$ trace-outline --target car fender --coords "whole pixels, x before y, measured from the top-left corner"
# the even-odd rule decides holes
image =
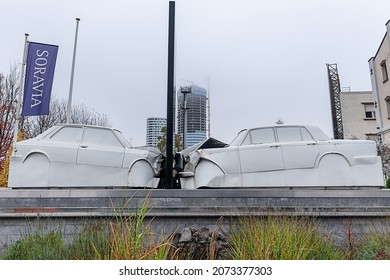
[[[128,171],[128,185],[131,187],[155,187],[155,182],[156,175],[155,171],[151,165],[147,160],[142,159],[138,159],[131,164]]]
[[[196,167],[194,172],[195,180],[195,188],[204,187],[224,187],[225,185],[224,178],[226,174],[219,164],[209,159],[201,158]]]
[[[319,161],[318,167],[318,171],[319,181],[321,186],[351,186],[354,184],[352,170],[350,161],[342,154],[338,153],[334,153],[330,152],[322,155]]]
[[[150,167],[153,171],[155,174],[154,169],[150,163],[150,162],[145,159],[140,158],[142,159],[137,159],[133,161],[130,165],[128,169],[129,172],[131,172],[133,168],[139,164],[145,164]]]
[[[38,151],[36,151],[28,154],[23,161],[21,166],[20,173],[21,177],[18,185],[21,187],[29,186],[34,187],[49,187],[49,179],[50,161],[46,154]]]
[[[337,152],[327,152],[323,154],[318,158],[316,166],[317,166],[318,168],[321,163],[321,161],[322,161],[330,156],[338,156],[342,158],[347,162],[349,166],[353,166],[352,165],[350,161],[344,154]]]
[[[22,163],[24,163],[29,157],[37,155],[41,155],[45,156],[49,163],[50,162],[51,162],[49,155],[46,152],[38,150],[34,150],[32,151],[31,151],[27,154],[25,156],[22,160]]]

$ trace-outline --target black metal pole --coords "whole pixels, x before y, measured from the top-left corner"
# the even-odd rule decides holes
[[[169,5],[169,20],[168,43],[168,70],[167,93],[167,120],[166,143],[166,184],[165,188],[169,189],[173,189],[173,180],[172,176],[173,172],[173,134],[174,120],[173,116],[174,106],[174,50],[175,16],[175,2],[170,0]]]

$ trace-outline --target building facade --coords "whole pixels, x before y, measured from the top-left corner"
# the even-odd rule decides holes
[[[146,145],[149,146],[157,147],[157,145],[159,141],[159,137],[163,136],[161,131],[162,127],[166,127],[167,123],[167,122],[166,118],[150,117],[152,118],[147,118],[146,139]]]
[[[184,147],[189,147],[202,141],[206,139],[207,135],[207,90],[201,87],[194,85],[186,87],[182,87],[177,91],[178,96],[177,99],[178,105],[177,120],[178,134],[181,134],[184,140],[184,131],[186,126],[186,139]],[[186,125],[184,121],[186,113]]]
[[[369,59],[369,66],[376,112],[376,125],[378,134],[382,143],[390,144],[390,83],[388,70],[390,66],[390,20],[386,24],[387,31],[374,57]]]
[[[341,91],[340,97],[342,120],[344,139],[365,139],[376,140],[377,138],[376,113],[375,108],[375,102],[374,97],[371,91]]]

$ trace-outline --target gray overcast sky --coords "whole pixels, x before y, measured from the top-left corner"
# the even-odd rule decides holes
[[[276,1],[234,0],[176,0],[176,86],[192,82],[206,88],[210,79],[211,105],[211,136],[228,143],[240,129],[274,123],[280,118],[288,124],[313,124],[319,126],[328,134],[332,134],[329,96],[326,63],[337,63],[342,87],[349,87],[353,90],[371,90],[367,59],[374,56],[386,31],[385,24],[390,18],[390,1],[386,0],[282,0]],[[74,105],[83,103],[101,113],[107,114],[113,127],[120,129],[136,145],[145,145],[146,117],[166,117],[167,61],[168,0],[68,0],[64,1],[42,0],[29,1],[17,0],[7,1],[1,0],[0,19],[0,72],[7,74],[12,64],[21,64],[25,32],[30,34],[29,41],[59,45],[53,92],[58,98],[68,97],[76,18],[81,18],[79,32],[73,96]]]

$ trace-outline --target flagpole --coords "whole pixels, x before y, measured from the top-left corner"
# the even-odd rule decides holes
[[[69,94],[67,108],[66,119],[66,123],[71,123],[71,116],[72,98],[73,86],[74,74],[75,64],[76,54],[77,42],[78,34],[78,30],[80,18],[76,18],[76,29],[75,36],[74,47],[73,56],[71,73],[70,84]]]
[[[29,34],[25,33],[25,40],[24,44],[23,57],[21,69],[20,78],[19,92],[17,96],[16,104],[15,119],[14,133],[13,142],[13,150],[15,150],[17,140],[19,131],[19,126],[21,118],[20,109],[21,111],[21,102],[24,89],[24,76],[26,61],[26,60],[28,41]]]

